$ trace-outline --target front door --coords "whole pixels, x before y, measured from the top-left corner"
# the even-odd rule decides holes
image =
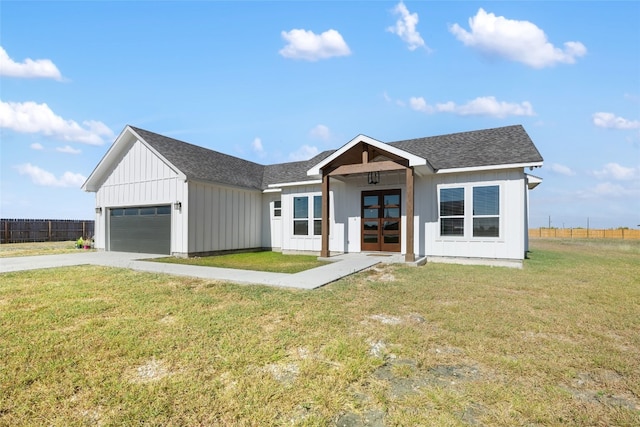
[[[364,251],[373,251],[400,252],[401,218],[401,193],[399,188],[394,190],[366,191],[362,192],[362,205],[361,220],[362,228],[361,249]]]

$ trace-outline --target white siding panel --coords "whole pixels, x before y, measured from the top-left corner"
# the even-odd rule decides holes
[[[482,173],[439,175],[420,179],[415,188],[420,190],[416,194],[416,213],[419,217],[420,238],[426,243],[416,252],[422,255],[444,257],[480,258],[503,259],[522,259],[524,254],[524,204],[523,183],[524,175],[522,170],[507,170],[505,171],[489,171]],[[441,237],[438,213],[438,185],[459,185],[465,188],[466,203],[470,203],[472,187],[478,185],[500,185],[500,236],[496,238],[476,238],[472,236],[473,231],[472,214],[465,217],[465,235],[460,237]],[[465,209],[473,209],[468,204]],[[418,194],[422,195],[418,201]]]
[[[254,207],[260,205],[262,196],[260,192],[202,183],[190,183],[189,213],[189,252],[193,253],[255,248],[262,247],[260,236],[261,224],[261,210]]]

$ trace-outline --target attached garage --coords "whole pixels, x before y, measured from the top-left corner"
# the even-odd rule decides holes
[[[156,206],[113,208],[109,208],[109,250],[113,251],[158,254],[171,254],[171,205],[166,205]]]

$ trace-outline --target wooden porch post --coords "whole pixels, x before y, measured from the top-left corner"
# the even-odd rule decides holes
[[[330,257],[329,244],[329,214],[330,210],[329,195],[329,182],[330,176],[323,171],[322,188],[322,209],[321,236],[321,257]]]
[[[406,169],[406,249],[405,262],[415,262],[414,245],[414,175],[412,166]]]

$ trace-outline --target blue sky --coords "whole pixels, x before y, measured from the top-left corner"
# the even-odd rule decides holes
[[[142,2],[62,2],[0,1],[0,217],[9,218],[93,219],[94,194],[79,189],[125,125],[129,124],[264,164],[306,159],[323,150],[338,148],[360,133],[385,142],[522,123],[545,159],[544,167],[531,172],[545,180],[531,194],[531,226],[582,227],[603,228],[640,226],[640,2],[363,2]]]

